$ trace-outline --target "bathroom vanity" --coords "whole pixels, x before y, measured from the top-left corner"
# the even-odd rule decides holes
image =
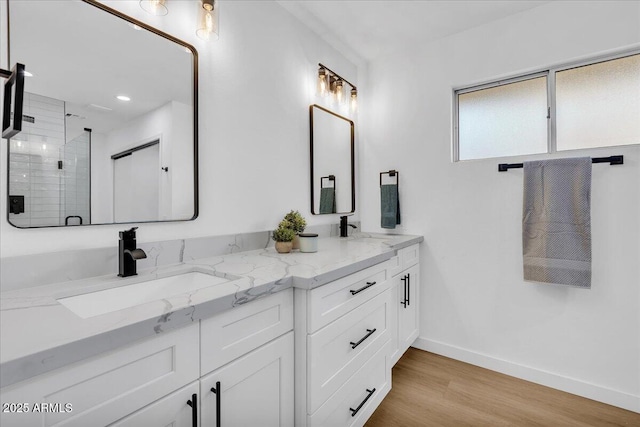
[[[319,239],[319,253],[278,254],[271,248],[199,259],[182,264],[141,271],[135,278],[117,279],[107,276],[3,292],[0,329],[3,339],[1,367],[3,412],[0,421],[12,426],[49,425],[172,425],[191,426],[268,425],[272,426],[363,425],[391,388],[391,367],[416,337],[419,295],[418,256],[420,236],[371,235],[362,233],[357,237]],[[170,284],[181,281],[192,288],[187,292],[169,291],[162,299],[136,300],[154,283]],[[138,304],[110,305],[110,293],[133,292],[127,296]],[[76,308],[68,300],[89,303],[98,294],[96,309]],[[201,281],[210,276],[212,285],[202,287],[188,278],[195,274]],[[412,281],[403,280],[410,273]]]

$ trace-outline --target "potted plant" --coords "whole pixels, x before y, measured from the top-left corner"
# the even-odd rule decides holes
[[[307,224],[305,219],[297,210],[295,211],[291,210],[288,214],[285,215],[284,220],[288,221],[291,225],[290,226],[293,230],[295,234],[293,241],[292,249],[299,249],[300,245],[299,241],[298,234],[303,232]]]
[[[290,222],[286,220],[282,220],[279,225],[278,228],[273,231],[272,237],[275,241],[275,248],[278,253],[287,253],[291,252],[293,244],[291,243],[296,235],[294,231]]]

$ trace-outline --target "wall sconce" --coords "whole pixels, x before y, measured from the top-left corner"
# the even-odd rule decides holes
[[[148,13],[157,16],[163,16],[168,14],[168,10],[165,4],[165,0],[140,0],[139,4],[142,9]]]
[[[199,38],[206,41],[218,39],[219,27],[219,20],[218,4],[217,0],[201,0],[201,7],[199,11],[198,24],[196,34]]]
[[[331,95],[334,101],[343,105],[347,103],[347,97],[346,86],[351,87],[350,93],[350,107],[352,111],[355,111],[357,107],[357,89],[353,84],[319,62],[317,90],[319,96],[324,97]]]

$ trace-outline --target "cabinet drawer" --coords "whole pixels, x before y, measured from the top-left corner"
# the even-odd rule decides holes
[[[60,404],[63,409],[66,403],[71,405],[71,412],[1,413],[0,425],[13,426],[90,426],[106,425],[122,418],[185,385],[197,379],[199,375],[198,345],[199,327],[197,323],[187,327],[165,333],[118,350],[62,368],[1,390],[2,402],[25,402],[51,405]]]
[[[389,288],[387,266],[387,261],[360,271],[348,276],[312,290],[310,294],[308,309],[309,316],[308,323],[308,333],[312,333],[349,312],[371,298]]]
[[[243,355],[283,334],[288,331],[293,329],[293,289],[289,289],[224,312],[205,320],[201,320],[201,374],[204,375]]]
[[[391,387],[390,369],[387,365],[387,356],[388,350],[387,346],[383,346],[372,358],[367,361],[357,373],[351,378],[323,405],[312,415],[308,416],[308,426],[312,427],[319,426],[340,426],[349,427],[362,426],[368,419],[389,391]]]
[[[387,290],[362,305],[309,337],[307,342],[309,390],[307,406],[309,413],[313,413],[335,392],[368,360],[389,341],[391,334],[390,328],[392,323],[390,318],[391,304],[390,290]]]

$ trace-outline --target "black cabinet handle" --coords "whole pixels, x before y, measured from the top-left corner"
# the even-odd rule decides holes
[[[403,295],[403,299],[400,303],[406,308],[407,304],[407,284],[408,278],[406,274],[405,276],[400,279],[403,281],[404,290],[403,288],[404,293]]]
[[[368,394],[362,402],[358,405],[356,409],[350,408],[349,409],[352,413],[351,417],[352,416],[353,418],[375,392],[377,390],[374,388],[371,390],[367,389],[365,390],[369,393]]]
[[[191,400],[188,400],[187,403],[192,409],[192,427],[197,427],[198,425],[197,404],[197,394],[192,394],[192,396]]]
[[[366,329],[367,333],[365,336],[356,343],[352,342],[350,342],[350,344],[352,347],[352,349],[354,349],[358,346],[374,333],[376,332],[376,331],[375,327],[374,329]]]
[[[408,273],[407,276],[407,305],[410,305],[410,273]]]
[[[350,290],[351,294],[354,295],[376,284],[378,282],[372,281],[374,282],[366,282],[366,285],[363,287],[359,289],[355,290]]]
[[[215,388],[211,388],[210,390],[216,395],[216,427],[221,427],[221,394],[220,381],[217,381],[216,384]]]

